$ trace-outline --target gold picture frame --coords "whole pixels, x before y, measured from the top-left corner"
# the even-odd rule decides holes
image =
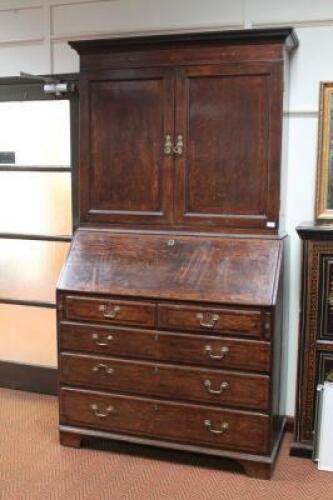
[[[318,223],[326,223],[333,222],[333,82],[320,82],[320,89],[319,125],[318,130],[318,149],[317,172],[316,207],[316,219]]]

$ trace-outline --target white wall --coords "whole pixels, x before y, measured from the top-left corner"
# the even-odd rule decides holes
[[[296,224],[313,218],[314,207],[319,81],[324,80],[333,80],[332,50],[333,42],[333,3],[326,0],[281,0],[277,2],[273,0],[203,0],[167,0],[63,0],[0,0],[0,76],[17,75],[20,70],[33,73],[70,72],[78,70],[78,56],[66,45],[68,39],[93,38],[126,34],[183,31],[205,29],[234,29],[248,27],[294,25],[300,40],[300,46],[291,61],[290,88],[290,104],[285,117],[289,122],[289,141],[288,172],[283,189],[286,195],[286,225],[290,238],[290,270],[288,278],[290,286],[289,334],[285,343],[284,372],[284,386],[286,397],[286,414],[294,414],[295,383],[296,375],[300,272],[300,245],[295,230]]]

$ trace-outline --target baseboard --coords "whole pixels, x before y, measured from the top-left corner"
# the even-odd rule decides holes
[[[294,433],[295,421],[295,420],[294,416],[286,416],[286,422],[285,431],[287,432]]]
[[[23,364],[12,362],[0,361],[0,387],[12,389],[39,393],[44,394],[53,395],[57,395],[57,369],[47,367]]]
[[[299,442],[293,442],[290,447],[290,456],[302,458],[312,458],[313,454],[313,445],[311,444],[307,444]]]

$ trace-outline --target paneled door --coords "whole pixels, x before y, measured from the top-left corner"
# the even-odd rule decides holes
[[[81,78],[81,93],[82,97],[81,120],[81,218],[82,222],[97,222],[117,224],[156,224],[172,222],[173,198],[172,188],[173,166],[172,141],[174,122],[174,80],[170,70],[157,68],[104,71],[86,75]]]
[[[279,72],[283,70],[281,64],[255,63],[231,64],[195,66],[179,69],[176,86],[176,122],[175,136],[180,142],[181,148],[175,158],[176,179],[175,184],[176,223],[197,226],[230,226],[244,228],[278,228],[279,182],[281,103],[283,90],[279,82]]]

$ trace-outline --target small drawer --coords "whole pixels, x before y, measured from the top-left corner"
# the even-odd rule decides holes
[[[67,319],[93,321],[100,321],[114,324],[125,325],[130,325],[142,327],[154,327],[155,323],[155,314],[156,308],[155,304],[151,303],[132,301],[113,300],[108,298],[104,299],[86,297],[70,296],[66,296],[64,304],[64,317]]]
[[[61,322],[58,327],[59,350],[69,350],[145,359],[184,363],[223,368],[228,368],[252,371],[270,372],[271,346],[269,342],[235,338],[183,333],[172,333],[160,331],[154,331],[75,323],[71,322]]]
[[[172,329],[212,332],[227,334],[241,335],[259,338],[263,336],[262,314],[260,311],[248,311],[222,308],[200,307],[159,304],[158,308],[158,324],[159,328]]]
[[[186,443],[211,446],[216,448],[231,449],[253,453],[264,454],[268,452],[269,434],[269,417],[263,414],[237,411],[206,406],[157,400],[145,398],[67,388],[61,388],[60,393],[60,420],[62,425],[71,425],[135,435],[140,435]]]
[[[221,404],[259,410],[267,410],[269,406],[269,396],[270,382],[269,376],[191,367],[184,367],[166,364],[137,361],[106,357],[61,353],[59,361],[59,372],[61,384],[84,386],[94,388],[182,400],[188,400]]]

